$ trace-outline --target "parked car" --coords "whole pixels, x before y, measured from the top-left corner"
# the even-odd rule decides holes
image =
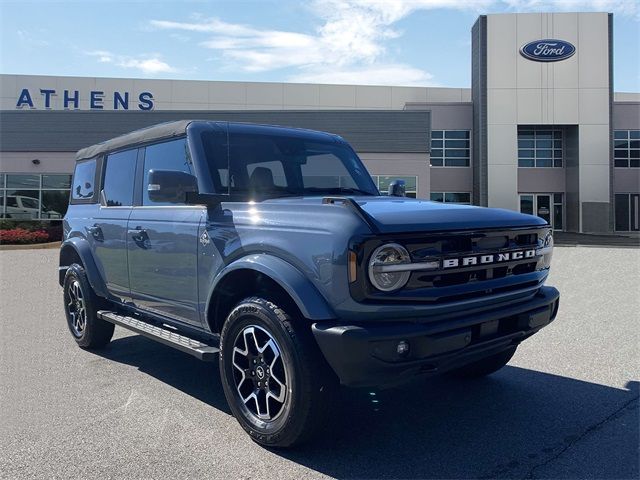
[[[28,220],[38,219],[40,214],[40,200],[31,196],[19,195],[7,195],[6,200],[6,207],[5,214],[7,218]],[[61,214],[53,210],[46,209],[42,213],[42,218],[55,219],[63,218]]]
[[[545,284],[554,247],[550,226],[540,218],[505,210],[438,203],[404,197],[402,182],[393,182],[386,197],[381,195],[356,153],[342,138],[328,133],[263,125],[202,121],[178,121],[147,128],[78,151],[70,206],[65,217],[59,276],[68,326],[77,344],[86,349],[106,346],[117,324],[207,361],[219,361],[222,387],[234,415],[253,440],[265,446],[290,446],[308,439],[324,422],[337,386],[382,387],[416,377],[445,373],[467,378],[492,374],[512,358],[519,343],[553,321],[558,310],[559,292]]]

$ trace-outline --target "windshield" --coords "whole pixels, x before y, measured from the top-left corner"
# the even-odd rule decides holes
[[[249,199],[288,196],[317,195],[379,195],[370,176],[352,149],[345,145],[329,141],[325,142],[290,136],[249,133],[236,133],[230,132],[228,149],[229,155],[228,162],[225,154],[227,150],[226,145],[221,145],[220,136],[210,136],[204,132],[202,137],[215,191],[222,193],[229,192]]]

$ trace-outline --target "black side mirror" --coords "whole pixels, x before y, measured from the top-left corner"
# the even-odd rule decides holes
[[[198,190],[196,177],[190,174],[181,171],[167,170],[150,170],[148,178],[148,195],[150,200],[154,202],[186,203],[187,192],[197,192]]]
[[[389,196],[402,197],[406,196],[406,191],[405,181],[397,179],[391,182],[389,186],[388,193]]]

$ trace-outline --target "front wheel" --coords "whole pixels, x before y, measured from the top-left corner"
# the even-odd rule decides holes
[[[273,303],[259,297],[251,297],[240,302],[232,311],[225,322],[221,335],[220,373],[226,398],[235,417],[254,441],[265,446],[278,447],[289,447],[309,439],[322,423],[327,413],[330,394],[336,383],[312,337],[308,323],[303,319],[294,319]]]
[[[95,294],[88,280],[83,267],[78,264],[73,264],[67,269],[63,285],[64,306],[68,327],[78,345],[84,348],[100,348],[109,343],[114,333],[114,325],[97,317],[98,311],[105,301]]]
[[[497,354],[487,357],[475,362],[449,372],[447,374],[454,377],[463,378],[476,378],[489,375],[504,367],[511,359],[516,352],[517,346],[514,346]]]

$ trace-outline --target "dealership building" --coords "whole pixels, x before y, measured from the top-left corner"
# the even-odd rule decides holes
[[[391,179],[404,178],[408,195],[435,200],[503,208],[539,215],[559,230],[578,232],[631,232],[640,230],[640,94],[613,92],[612,15],[605,13],[529,13],[479,16],[472,29],[472,88],[447,88],[130,79],[9,75],[0,75],[0,216],[4,218],[44,220],[61,218],[66,208],[75,150],[145,126],[177,119],[203,119],[264,123],[323,130],[339,134],[353,145],[381,190],[386,190]]]

